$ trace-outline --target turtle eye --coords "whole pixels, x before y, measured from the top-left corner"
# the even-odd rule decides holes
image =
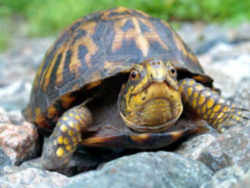
[[[176,69],[172,68],[170,68],[170,72],[172,76],[176,76],[177,72],[176,73]]]
[[[131,79],[134,80],[138,79],[139,77],[140,76],[138,71],[137,70],[133,70],[130,74]]]

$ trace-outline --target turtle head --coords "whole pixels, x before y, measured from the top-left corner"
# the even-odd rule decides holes
[[[120,114],[123,120],[128,127],[138,132],[160,132],[167,129],[177,121],[182,113],[183,107],[177,79],[177,72],[173,65],[172,65],[170,61],[166,62],[159,60],[147,60],[141,64],[137,64],[131,69],[129,78],[127,82],[123,85],[119,95],[118,105],[120,110]]]

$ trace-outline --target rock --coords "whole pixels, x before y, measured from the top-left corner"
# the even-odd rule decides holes
[[[189,139],[181,144],[176,151],[179,155],[180,154],[185,157],[195,160],[197,160],[200,156],[204,149],[206,149],[212,142],[216,140],[216,136],[212,134],[208,133],[206,134],[195,136]]]
[[[208,147],[203,150],[198,158],[198,160],[202,162],[212,169],[213,171],[217,171],[223,168],[234,165],[244,166],[250,162],[250,121],[247,126],[243,127],[239,126],[237,126],[225,131],[224,133],[217,137],[217,139],[211,143]]]
[[[11,161],[9,157],[5,154],[1,148],[0,149],[0,175],[1,177],[4,173],[2,169],[6,166],[11,165]]]
[[[6,175],[2,177],[0,177],[0,182],[1,188],[12,188],[16,187],[29,188],[53,188],[62,187],[62,186],[67,184],[69,180],[69,178],[65,176],[55,172],[51,172],[39,169],[33,168],[27,168],[15,173],[11,173]]]
[[[241,107],[246,108],[244,109],[249,109],[250,111],[250,89],[249,91],[250,85],[250,77],[246,77],[241,80],[239,85],[236,90],[235,94],[233,98],[233,102]],[[250,118],[250,115],[249,116]]]
[[[233,43],[245,42],[250,40],[250,23],[242,23],[242,24],[236,27],[232,28],[228,30],[228,36],[229,40]]]
[[[11,122],[16,125],[21,124],[25,121],[24,116],[23,118],[22,114],[20,110],[14,110],[9,112],[8,111],[8,115]]]
[[[174,188],[181,187],[191,188],[200,187],[202,182],[210,180],[212,175],[212,171],[203,164],[199,162],[187,159],[179,155],[173,153],[165,152],[155,152],[157,153],[150,152],[140,153],[133,155],[120,158],[107,163],[100,169],[96,171],[93,171],[75,176],[71,179],[69,184],[65,186],[65,188],[88,187],[88,188],[95,187],[109,188],[114,187],[124,188],[131,187],[136,188],[143,187],[151,188],[155,187],[159,188],[164,187]]]
[[[16,125],[9,123],[0,124],[0,145],[3,150],[10,158],[13,164],[18,164],[22,162],[22,161],[33,157],[37,155],[37,152],[39,148],[38,141],[38,135],[37,131],[33,125],[27,122],[24,122],[24,123],[20,125]]]
[[[250,187],[250,171],[249,171],[238,181],[237,185],[233,186],[233,188],[246,188]]]
[[[187,44],[192,48],[195,53],[199,55],[202,54],[207,53],[208,51],[219,43],[223,43],[227,44],[236,45],[240,43],[245,43],[249,41],[250,39],[250,23],[244,23],[236,27],[231,27],[226,25],[210,24],[198,22],[194,23],[182,23],[180,27],[177,31]],[[192,33],[192,35],[189,34]]]
[[[214,80],[215,87],[221,89],[223,96],[228,97],[232,97],[234,94],[241,80],[245,77],[250,76],[250,68],[249,64],[250,58],[249,52],[250,48],[250,44],[246,43],[241,44],[237,45],[232,45],[221,43],[214,47],[207,53],[198,57],[206,73],[211,76]]]
[[[4,109],[9,111],[12,110],[19,110],[19,111],[25,107],[28,102],[31,89],[31,84],[26,82],[21,81],[17,81],[10,84],[8,85],[0,88],[0,104]]]
[[[187,23],[183,23],[178,31],[177,31],[185,42],[187,43],[196,54],[200,54],[205,53],[210,49],[220,42],[227,42],[226,31],[227,33],[227,28],[220,26],[222,25],[212,24],[206,24],[198,22],[194,24]],[[189,34],[192,33],[192,35]]]
[[[0,124],[5,123],[9,123],[10,121],[7,113],[1,106],[0,109]]]
[[[222,188],[220,187],[226,188],[240,187],[238,188],[248,187],[246,186],[240,186],[240,184],[244,183],[245,185],[245,179],[246,177],[250,177],[250,166],[249,167],[248,169],[243,169],[243,168],[236,165],[236,166],[226,168],[221,170],[216,173],[215,174],[210,181],[207,182],[202,185],[201,188]],[[250,165],[250,163],[248,164]]]

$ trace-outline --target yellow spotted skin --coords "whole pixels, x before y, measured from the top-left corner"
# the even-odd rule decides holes
[[[64,167],[69,162],[72,155],[76,149],[78,144],[82,141],[81,137],[83,133],[92,122],[92,117],[89,111],[86,107],[80,105],[75,107],[64,113],[62,117],[58,121],[52,135],[49,138],[47,144],[44,144],[42,159],[43,166],[47,169],[58,169]]]
[[[182,93],[183,99],[186,104],[201,118],[205,120],[215,128],[219,130],[225,127],[221,126],[229,126],[236,122],[241,122],[244,117],[240,115],[241,110],[236,108],[227,101],[223,99],[220,95],[211,89],[197,82],[193,79],[184,79],[179,82],[180,87],[179,89]]]

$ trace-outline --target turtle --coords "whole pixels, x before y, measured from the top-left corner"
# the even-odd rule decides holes
[[[166,21],[151,16],[141,11],[122,7],[92,13],[77,20],[63,32],[55,42],[47,51],[34,79],[29,102],[23,113],[24,117],[38,127],[40,133],[49,136],[48,143],[44,145],[42,155],[42,163],[44,168],[54,170],[67,167],[78,146],[83,146],[97,148],[120,148],[127,149],[131,148],[140,150],[157,149],[168,146],[183,137],[200,132],[205,122],[220,131],[225,127],[241,121],[247,118],[243,114],[244,109],[238,108],[224,99],[213,85],[213,79],[205,73],[196,56]]]

